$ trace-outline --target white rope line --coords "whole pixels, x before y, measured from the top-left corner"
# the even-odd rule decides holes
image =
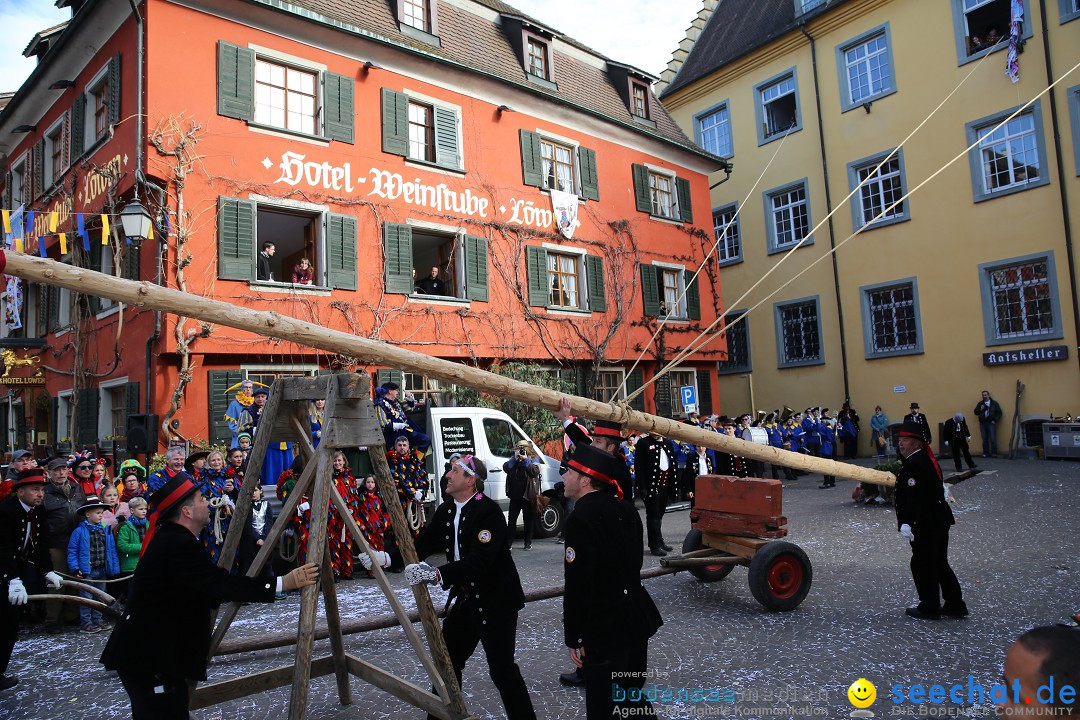
[[[881,161],[869,175],[851,190],[847,196],[841,201],[801,239],[784,253],[777,262],[737,299],[729,307],[737,307],[773,273],[820,228],[837,212],[846,205],[855,194],[866,184],[873,181],[884,165],[889,162],[912,137],[919,132],[926,123],[930,121],[982,65],[990,55],[989,53],[981,58],[961,80],[915,128],[890,152]],[[698,336],[690,341],[685,348],[677,353],[674,359],[669,362],[662,368],[647,382],[628,396],[624,402],[628,403],[643,392],[658,379],[675,367],[692,354],[706,345],[717,337],[725,336],[728,329],[734,326],[749,314],[749,309],[710,337],[707,337],[714,327],[723,321],[723,316],[718,317],[703,330],[699,332]],[[714,251],[719,243],[719,238],[713,247]],[[791,283],[789,279],[781,288]],[[804,270],[794,277],[798,277],[806,271]],[[694,344],[705,339],[699,346]],[[828,257],[834,250],[822,257]],[[762,303],[758,303],[754,308],[758,307]],[[753,194],[753,189],[747,198]],[[741,206],[736,212],[741,212]],[[697,273],[693,276],[696,280]]]
[[[737,207],[735,213],[724,229],[720,236],[712,246],[699,267],[692,277],[691,282],[695,281],[708,259],[713,255],[726,231],[737,219],[743,208],[755,191],[774,161],[778,156],[794,126],[792,124],[785,133],[770,159],[751,188],[743,202]],[[612,397],[617,397],[620,392],[625,392],[627,379],[636,368],[656,339],[662,328],[663,324],[661,320],[657,329],[643,348],[641,352],[629,370],[623,374],[623,381]],[[684,283],[684,290],[676,300],[676,304],[684,298],[686,293],[686,287],[691,283]],[[637,396],[646,385],[645,385],[625,401]]]
[[[983,141],[978,137],[974,142],[936,171],[855,231],[841,242],[808,265],[802,270],[754,305],[717,335],[718,336],[766,302],[778,294],[785,288],[818,264],[829,257],[850,240],[859,235],[928,183],[965,156]],[[985,135],[991,135],[1020,114],[1036,101],[1080,67],[1080,62],[1073,67],[995,126]],[[701,345],[696,346],[690,352],[695,352],[709,343],[714,338],[705,338]],[[704,337],[703,333],[695,341]]]

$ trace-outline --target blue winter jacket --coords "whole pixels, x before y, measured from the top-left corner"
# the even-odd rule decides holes
[[[834,454],[835,438],[835,434],[832,428],[824,424],[819,425],[820,430],[821,446],[820,450],[822,457],[830,457]]]
[[[93,525],[84,519],[72,532],[68,545],[68,568],[72,573],[79,572],[88,578],[91,572],[90,559],[90,533],[95,532],[103,533],[105,540],[106,576],[120,576],[119,558],[112,532],[103,524]]]

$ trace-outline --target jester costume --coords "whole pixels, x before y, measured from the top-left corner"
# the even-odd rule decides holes
[[[396,485],[403,512],[408,513],[408,504],[414,500],[414,492],[419,491],[426,493],[428,484],[428,479],[423,460],[418,452],[410,449],[407,454],[400,454],[392,448],[386,454],[391,476]],[[419,532],[415,529],[414,534]]]
[[[225,492],[225,485],[228,478],[227,469],[213,470],[204,466],[198,473],[195,479],[196,485],[210,504],[210,524],[199,533],[199,538],[206,549],[211,560],[214,564],[218,562],[228,530],[234,507],[231,499]]]
[[[304,564],[306,560],[306,547],[309,533],[310,519],[310,510],[300,511],[296,510],[292,519],[292,528],[295,533],[298,551],[297,556],[297,564]],[[282,472],[276,483],[276,494],[278,499],[283,502],[287,500],[295,486],[299,476],[290,469]],[[304,504],[306,497],[300,500],[298,506]]]
[[[353,538],[348,532],[345,522],[331,504],[329,511],[327,530],[328,536],[328,547],[335,575],[343,579],[351,579],[353,560]],[[334,471],[334,482],[338,492],[345,501],[355,520],[359,512],[359,501],[356,488],[356,480],[350,468],[346,466],[343,471]]]
[[[309,418],[313,447],[317,449],[321,440],[324,417],[324,411],[317,409],[313,402],[309,410]]]
[[[229,405],[224,416],[232,435],[230,447],[236,447],[238,443],[238,434],[242,432],[248,432],[253,424],[253,417],[249,410],[253,403],[253,396],[242,391],[238,391],[236,395]]]
[[[411,446],[424,453],[431,447],[431,440],[429,436],[422,432],[418,426],[410,420],[406,413],[415,408],[416,404],[414,399],[398,400],[392,400],[386,396],[387,386],[393,383],[387,383],[376,390],[376,397],[374,405],[377,418],[384,435],[387,447],[392,447],[395,439],[402,434],[409,439]],[[398,389],[395,383],[392,389]],[[402,427],[395,428],[395,424]]]

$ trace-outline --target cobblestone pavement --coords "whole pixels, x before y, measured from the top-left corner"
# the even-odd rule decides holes
[[[666,621],[649,646],[650,681],[676,698],[655,703],[658,716],[669,718],[713,716],[836,717],[851,713],[845,689],[860,676],[876,684],[878,700],[870,709],[879,717],[919,711],[920,707],[892,703],[891,687],[924,684],[980,683],[988,688],[1001,677],[1004,650],[1019,633],[1034,625],[1057,621],[1080,608],[1079,463],[977,460],[986,472],[957,485],[957,524],[952,533],[950,555],[973,615],[968,620],[915,621],[902,613],[916,598],[908,569],[909,549],[897,533],[892,508],[855,506],[849,498],[853,483],[841,480],[835,490],[818,490],[819,476],[808,476],[785,486],[785,514],[789,517],[790,538],[809,554],[815,571],[811,593],[795,612],[766,613],[749,592],[746,568],[736,568],[725,581],[705,586],[685,573],[646,581]],[[121,684],[96,662],[106,638],[69,632],[49,637],[38,627],[20,639],[9,671],[21,677],[18,687],[0,694],[0,718],[71,720],[130,717]],[[540,718],[584,717],[582,691],[559,685],[557,675],[571,667],[561,640],[561,599],[529,603],[519,622],[517,656]],[[422,718],[422,713],[353,678],[354,705],[339,706],[332,676],[312,681],[308,718]],[[424,686],[428,685],[399,627],[345,638],[347,650]],[[539,540],[525,553],[519,539],[513,552],[527,589],[561,583],[563,547],[552,540]],[[201,720],[284,718],[290,692],[284,687],[194,713]],[[297,597],[269,606],[244,607],[229,637],[297,626]],[[467,707],[481,719],[504,716],[480,651],[465,669],[464,688]],[[217,658],[208,671],[214,681],[292,662],[291,648]],[[343,614],[350,619],[389,611],[373,581],[353,580],[337,585]],[[689,527],[686,510],[667,514],[663,527],[669,543],[678,546]],[[927,709],[985,718],[986,707],[944,704]],[[678,700],[679,690],[713,693],[713,701]],[[413,602],[400,574],[390,579],[407,605]],[[316,655],[328,652],[325,640],[316,646]]]

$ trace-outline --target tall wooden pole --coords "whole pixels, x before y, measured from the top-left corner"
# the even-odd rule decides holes
[[[818,473],[849,478],[873,484],[894,486],[896,478],[892,474],[841,462],[799,454],[745,441],[669,419],[632,410],[627,407],[564,394],[449,361],[327,328],[270,311],[257,311],[144,282],[126,280],[44,258],[0,250],[0,272],[29,280],[110,299],[132,305],[171,312],[359,359],[364,362],[426,375],[451,383],[477,388],[510,399],[555,411],[564,397],[568,399],[573,414],[587,418],[613,420],[628,429],[652,433],[756,460]]]

